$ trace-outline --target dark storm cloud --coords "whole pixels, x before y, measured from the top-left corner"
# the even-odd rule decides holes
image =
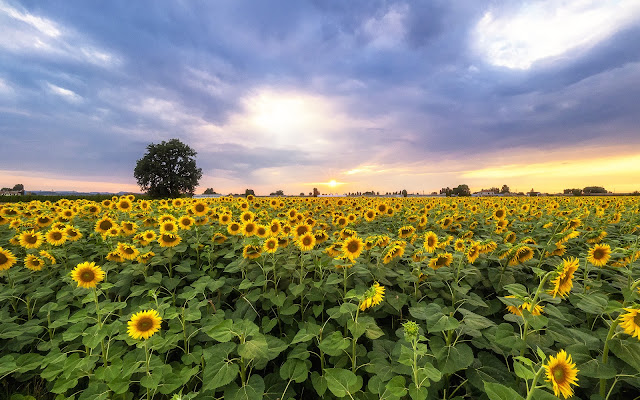
[[[244,109],[241,100],[259,87],[279,87],[339,99],[346,115],[375,122],[345,132],[333,160],[290,149],[248,146],[223,140],[215,149],[197,148],[203,169],[234,170],[239,178],[246,178],[256,169],[341,160],[348,156],[357,161],[373,158],[392,143],[408,150],[407,157],[417,160],[438,153],[474,154],[538,142],[551,146],[572,145],[601,136],[605,130],[611,140],[639,144],[632,128],[640,125],[634,111],[639,92],[640,25],[631,26],[587,50],[570,53],[570,57],[536,63],[528,70],[513,70],[489,65],[473,48],[474,27],[491,3],[472,1],[230,1],[155,2],[151,1],[62,2],[20,1],[4,2],[8,7],[53,21],[63,36],[51,39],[56,52],[31,49],[0,51],[0,82],[10,87],[9,93],[0,92],[0,139],[11,149],[0,163],[0,169],[47,169],[63,175],[105,175],[105,171],[130,177],[135,160],[143,155],[146,144],[175,137],[197,141],[202,123],[223,127]],[[7,28],[27,32],[25,22],[14,22]],[[110,56],[101,62],[98,52]]]

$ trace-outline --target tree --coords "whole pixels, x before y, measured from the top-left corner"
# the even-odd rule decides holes
[[[15,191],[20,191],[24,190],[24,188],[23,184],[18,184],[14,185],[14,186],[12,190]]]
[[[216,194],[216,193],[213,188],[208,188],[202,193],[206,195]]]
[[[284,194],[283,190],[278,190],[269,194],[272,196],[284,196]]]
[[[320,193],[318,189],[317,188],[313,188],[313,197],[319,197],[317,196],[321,194]]]
[[[245,192],[245,197],[251,195],[255,196],[255,193],[253,189],[246,189]]]
[[[167,142],[163,141],[159,144],[150,143],[147,147],[147,152],[142,159],[138,160],[134,172],[134,176],[142,190],[146,192],[152,197],[178,197],[183,194],[193,194],[199,180],[202,176],[202,169],[196,167],[195,157],[197,153],[191,148],[177,139],[172,139]]]
[[[587,194],[591,193],[592,194],[596,194],[607,193],[607,190],[603,187],[593,186],[589,186],[591,187],[586,187],[583,189],[583,193]]]
[[[506,185],[507,184],[503,185],[501,190],[500,193],[510,193],[510,188]]]
[[[460,196],[471,196],[470,189],[467,184],[462,184],[452,190],[452,194]]]

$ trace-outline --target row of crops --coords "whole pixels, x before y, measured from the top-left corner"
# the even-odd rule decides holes
[[[640,398],[640,202],[630,197],[550,198],[241,198],[149,200],[126,196],[97,202],[86,200],[37,201],[0,204],[0,398],[15,399],[337,399],[549,399],[574,397],[593,400]]]

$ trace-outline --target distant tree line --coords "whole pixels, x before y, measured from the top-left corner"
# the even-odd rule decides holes
[[[609,192],[603,187],[597,186],[589,186],[582,189],[577,188],[571,189],[564,189],[563,194],[570,195],[579,196],[583,194],[604,194]]]

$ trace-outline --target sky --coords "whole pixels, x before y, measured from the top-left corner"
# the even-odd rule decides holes
[[[309,193],[316,186],[322,194],[364,191],[426,193],[466,183],[473,191],[507,184],[512,191],[560,192],[564,189],[598,185],[619,193],[640,189],[640,0],[538,0],[500,1],[458,0],[401,1],[355,0],[245,1],[239,0],[201,1],[22,1],[0,0],[0,187],[23,183],[26,190],[140,191],[132,174],[137,160],[143,157],[149,144],[177,138],[197,151],[196,161],[203,173],[197,193],[209,187],[224,194],[252,189],[259,195],[283,190],[285,194]]]

